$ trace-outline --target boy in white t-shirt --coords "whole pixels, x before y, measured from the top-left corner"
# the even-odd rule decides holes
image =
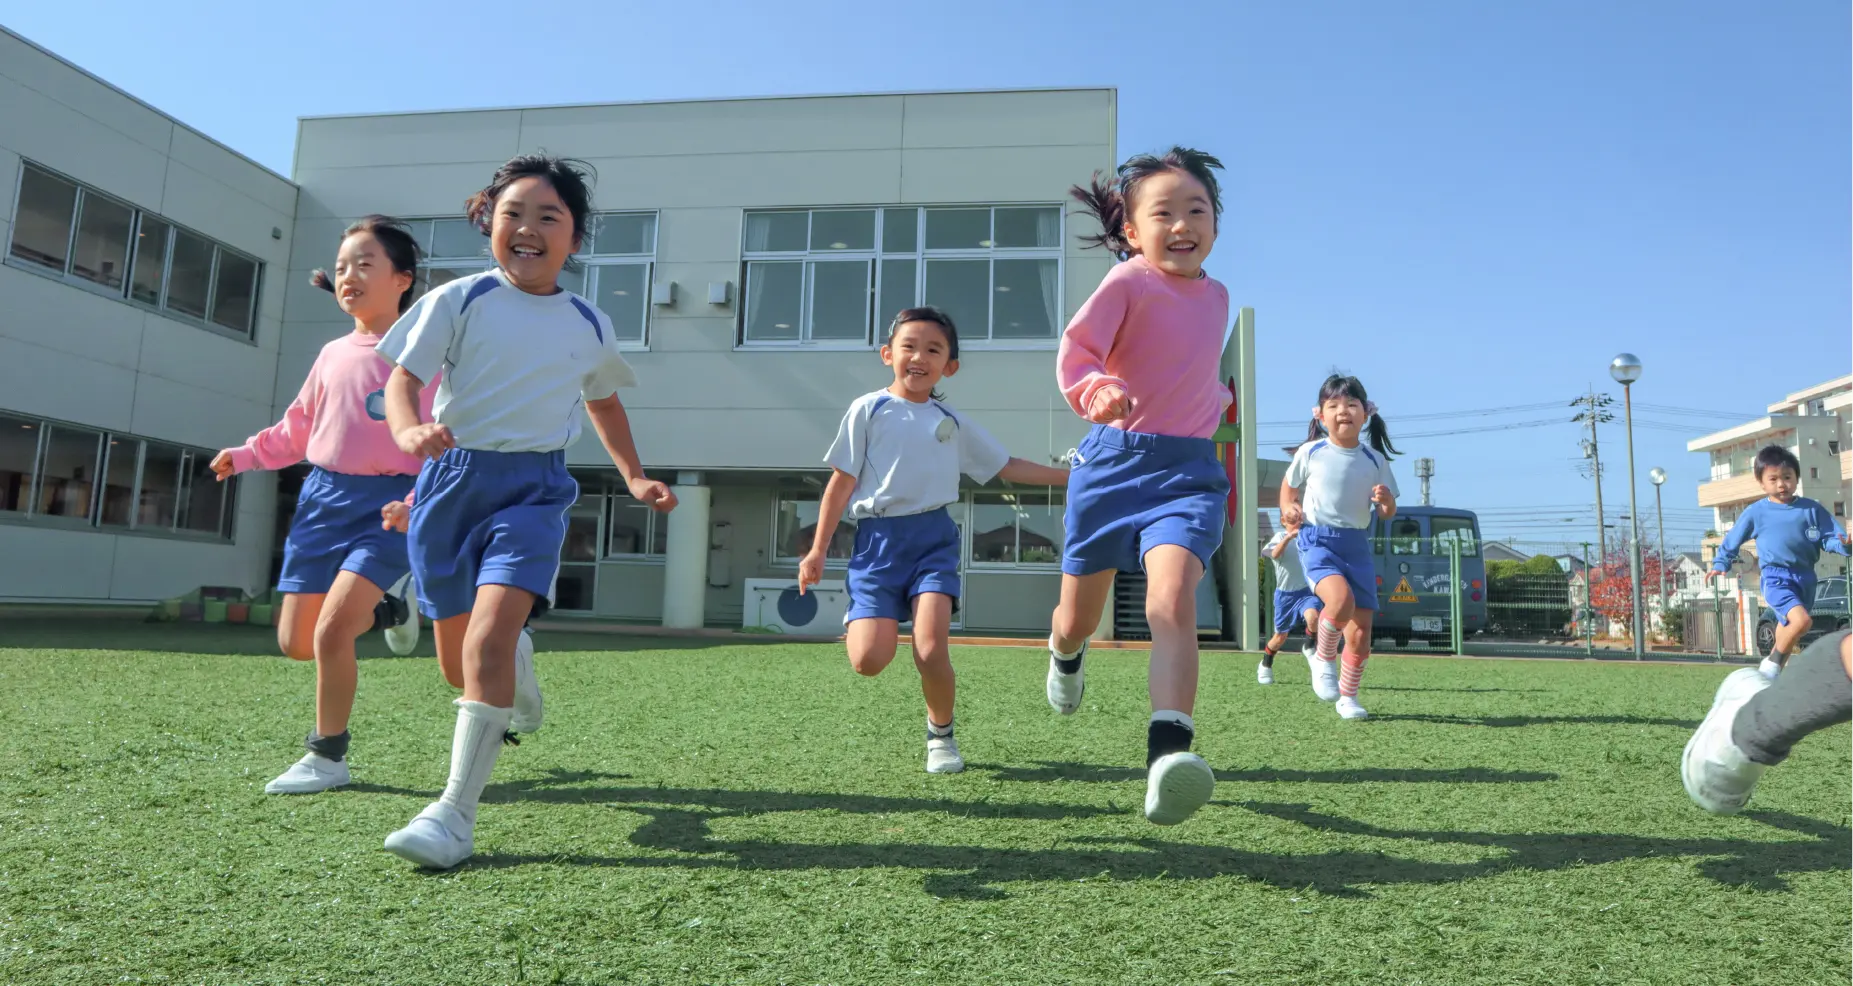
[[[1273,684],[1272,661],[1295,626],[1303,619],[1306,626],[1307,643],[1302,651],[1308,661],[1315,693],[1325,702],[1337,699],[1335,692],[1328,697],[1321,691],[1322,679],[1312,641],[1316,630],[1318,614],[1323,604],[1308,582],[1299,555],[1297,541],[1298,527],[1284,527],[1263,547],[1263,554],[1272,560],[1275,574],[1275,587],[1273,595],[1274,633],[1265,646],[1262,659],[1257,669],[1257,682],[1263,685]]]
[[[934,389],[941,378],[958,372],[958,336],[950,316],[933,307],[905,309],[894,317],[881,358],[895,372],[891,386],[856,399],[846,414],[825,460],[834,470],[820,505],[813,546],[799,564],[800,593],[821,580],[827,548],[846,509],[857,524],[854,551],[848,567],[850,606],[845,616],[847,649],[853,669],[866,676],[878,675],[896,655],[900,622],[913,620],[912,641],[927,711],[927,772],[956,773],[964,767],[953,732],[955,678],[949,661],[948,628],[960,594],[960,536],[945,506],[959,501],[961,473],[983,484],[995,477],[1025,484],[1066,487],[1068,471],[1013,458],[985,429],[944,405]]]

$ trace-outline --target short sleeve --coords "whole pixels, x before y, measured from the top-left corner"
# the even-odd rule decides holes
[[[1310,473],[1310,457],[1313,444],[1309,443],[1296,450],[1287,470],[1286,479],[1289,486],[1296,489],[1303,489],[1307,484]]]
[[[582,397],[588,401],[605,399],[614,395],[618,389],[637,386],[637,375],[618,349],[614,331],[608,316],[603,311],[575,298],[575,306],[595,320],[595,327],[602,341],[598,364],[586,377],[582,387]]]
[[[837,434],[824,459],[825,463],[835,469],[853,476],[859,476],[866,457],[870,425],[870,416],[867,403],[859,400],[851,406],[842,419]]]
[[[376,354],[404,368],[425,385],[432,383],[441,371],[456,337],[461,316],[457,300],[458,292],[447,287],[427,293],[402,315],[376,345]]]
[[[980,483],[990,482],[1010,460],[1009,452],[986,429],[967,418],[957,418],[960,447],[960,471]]]
[[[1285,530],[1276,532],[1273,536],[1264,546],[1262,550],[1265,552],[1270,552],[1275,548],[1286,542],[1290,535]]]

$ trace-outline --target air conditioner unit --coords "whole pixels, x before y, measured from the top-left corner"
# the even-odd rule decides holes
[[[845,581],[824,581],[810,587],[800,596],[796,579],[745,579],[744,584],[743,627],[763,627],[795,635],[837,636],[843,633],[844,620],[849,604],[849,595]]]

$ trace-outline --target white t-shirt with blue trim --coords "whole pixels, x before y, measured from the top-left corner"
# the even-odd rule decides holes
[[[1303,591],[1310,587],[1297,547],[1297,535],[1282,531],[1276,533],[1264,547],[1264,553],[1271,553],[1277,545],[1286,544],[1279,556],[1271,559],[1275,572],[1275,591],[1287,593]]]
[[[1401,495],[1387,458],[1361,443],[1355,448],[1346,449],[1322,439],[1301,446],[1295,453],[1287,472],[1287,485],[1303,491],[1302,501],[1306,525],[1353,529],[1369,529],[1374,513],[1370,498],[1372,489],[1379,484],[1387,486],[1393,495]]]
[[[496,269],[446,283],[419,299],[378,343],[376,351],[426,383],[442,372],[433,407],[433,420],[449,427],[460,448],[504,452],[539,452],[565,449],[580,435],[583,402],[611,397],[619,387],[636,385],[636,375],[620,353],[609,317],[585,299],[567,290],[544,296],[520,291]]]
[[[998,441],[970,418],[956,413],[938,399],[916,403],[882,390],[859,397],[848,409],[824,461],[833,468],[856,477],[857,483],[847,514],[853,519],[921,514],[959,500],[959,478],[962,473],[981,483],[990,481],[1011,458]]]

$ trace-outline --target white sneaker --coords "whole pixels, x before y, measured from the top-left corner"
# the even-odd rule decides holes
[[[383,844],[386,850],[418,865],[434,869],[449,869],[466,860],[473,852],[473,828],[452,808],[442,802],[434,802],[421,811],[408,825],[388,836]]]
[[[1349,720],[1360,720],[1368,718],[1368,713],[1365,708],[1361,706],[1355,697],[1347,696],[1340,696],[1336,701],[1336,709],[1341,718]]]
[[[1719,814],[1734,814],[1743,808],[1766,767],[1748,759],[1731,739],[1732,727],[1736,714],[1747,701],[1771,683],[1757,669],[1743,668],[1729,674],[1715,693],[1713,706],[1685,747],[1681,765],[1682,781],[1691,799],[1705,810]]]
[[[1046,695],[1050,706],[1063,715],[1071,715],[1078,711],[1084,692],[1085,659],[1087,648],[1085,644],[1077,656],[1083,660],[1083,666],[1073,674],[1063,674],[1056,664],[1057,656],[1051,649],[1046,684]]]
[[[346,761],[333,761],[314,753],[309,753],[283,773],[268,783],[264,789],[266,794],[311,794],[347,785],[351,779]]]
[[[1195,753],[1186,751],[1165,755],[1153,763],[1149,770],[1145,812],[1148,821],[1160,825],[1172,825],[1183,821],[1209,801],[1214,789],[1214,774],[1206,761]]]
[[[1274,681],[1273,672],[1271,668],[1264,664],[1258,664],[1256,672],[1256,676],[1258,684],[1265,685],[1271,685]]]
[[[394,654],[401,656],[410,655],[416,647],[420,636],[420,617],[415,587],[412,577],[409,572],[389,593],[401,599],[408,610],[406,621],[398,626],[386,628],[383,632],[387,644]]]
[[[540,689],[534,668],[534,646],[529,632],[524,628],[519,637],[516,650],[516,671],[515,690],[510,728],[517,733],[535,733],[543,724],[543,703]]]
[[[1335,701],[1339,698],[1338,685],[1338,661],[1325,661],[1319,658],[1316,652],[1303,651],[1308,661],[1312,690],[1319,700],[1325,702]]]
[[[1757,669],[1762,676],[1772,682],[1778,678],[1784,666],[1771,659],[1766,657],[1760,663]]]
[[[951,736],[937,737],[927,739],[927,752],[926,771],[933,774],[962,772],[965,766],[955,738]]]

